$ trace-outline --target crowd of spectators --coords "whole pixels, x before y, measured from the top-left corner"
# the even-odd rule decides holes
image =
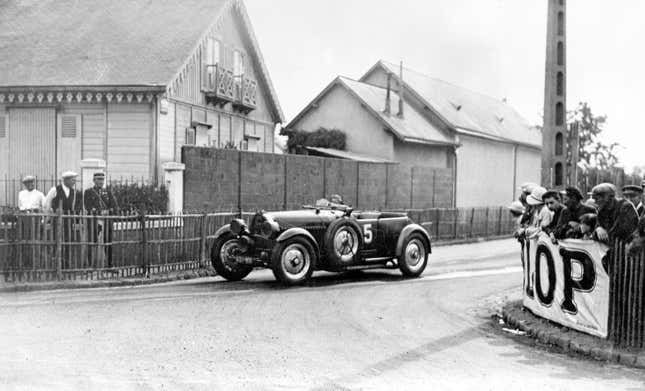
[[[534,183],[526,183],[522,185],[520,198],[509,206],[509,210],[518,218],[518,228],[515,235],[518,239],[532,238],[543,232],[547,234],[555,244],[560,239],[573,239],[594,240],[608,244],[612,243],[616,239],[632,243],[630,248],[639,249],[645,245],[645,209],[642,202],[643,186],[628,185],[622,188],[623,199],[618,196],[616,187],[609,183],[603,183],[594,187],[590,193],[590,198],[585,200],[580,190],[574,187],[567,187],[563,191],[549,190]]]

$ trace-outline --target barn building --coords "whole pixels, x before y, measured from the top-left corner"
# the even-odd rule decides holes
[[[79,170],[82,159],[101,159],[106,161],[108,175],[113,179],[121,177],[158,181],[164,162],[181,162],[181,145],[207,145],[273,153],[275,126],[283,121],[283,115],[242,0],[188,0],[176,1],[118,0],[101,2],[100,6],[89,0],[11,0],[0,3],[0,32],[2,52],[0,59],[0,179],[13,180],[27,174],[35,175],[40,179],[55,178],[64,170]],[[8,191],[0,188],[0,197]]]
[[[507,103],[384,61],[379,61],[358,80],[338,76],[287,125],[287,129],[311,132],[322,128],[343,130],[347,138],[347,151],[401,164],[453,169],[456,191],[455,204],[459,207],[494,205],[503,205],[516,198],[518,185],[527,181],[538,182],[540,178],[541,148],[541,132],[526,121]],[[325,154],[331,156],[335,153],[326,149]],[[347,155],[338,150],[338,158]],[[399,85],[403,87],[399,95]]]

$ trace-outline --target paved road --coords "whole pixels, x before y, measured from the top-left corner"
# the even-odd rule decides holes
[[[570,357],[546,351],[516,337],[502,335],[490,320],[494,309],[505,297],[517,295],[521,279],[519,263],[512,240],[438,248],[423,278],[403,281],[395,271],[374,271],[341,275],[317,274],[310,286],[286,289],[274,282],[270,272],[254,272],[246,282],[228,283],[216,278],[144,287],[5,294],[0,295],[0,390],[100,389],[151,390],[201,389],[206,390],[430,390],[543,390],[637,390],[645,388],[645,372]]]

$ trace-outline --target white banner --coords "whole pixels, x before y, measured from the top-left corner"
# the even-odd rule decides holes
[[[523,241],[522,258],[524,270],[523,293],[523,304],[535,314],[565,326],[603,338],[607,338],[609,294],[609,278],[602,264],[602,259],[606,256],[608,249],[606,245],[590,240],[561,240],[554,245],[546,234],[541,233],[537,237]]]

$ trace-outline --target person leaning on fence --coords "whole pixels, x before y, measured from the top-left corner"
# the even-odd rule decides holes
[[[35,176],[26,176],[21,180],[26,189],[19,192],[18,196],[19,204],[19,211],[27,213],[38,213],[43,211],[45,204],[45,198],[44,194],[35,188]]]
[[[611,243],[616,239],[624,241],[629,241],[636,230],[638,225],[638,216],[634,207],[629,201],[621,198],[616,198],[616,189],[614,185],[609,183],[604,183],[596,186],[592,189],[592,196],[598,207],[598,226],[595,231],[599,241]]]
[[[596,213],[596,209],[587,205],[582,203],[583,197],[582,193],[575,187],[567,187],[564,192],[563,199],[565,207],[561,212],[553,234],[556,239],[581,238],[582,234],[580,231],[580,216],[591,213]]]
[[[636,209],[638,216],[641,217],[645,211],[645,207],[643,205],[642,201],[643,193],[643,189],[641,186],[633,185],[627,185],[622,188],[623,197],[627,200],[632,203]]]
[[[533,215],[531,219],[531,223],[529,225],[524,231],[524,237],[529,238],[533,237],[548,227],[553,219],[553,214],[546,205],[544,205],[543,197],[547,190],[543,187],[539,186],[534,188],[531,194],[526,199],[528,204],[533,211]]]
[[[580,217],[580,230],[582,234],[582,240],[598,240],[595,234],[595,230],[597,225],[597,215],[593,213],[589,213]]]
[[[522,227],[526,228],[529,224],[530,225],[533,214],[533,209],[527,202],[527,198],[538,185],[531,182],[521,184],[520,189],[520,195],[518,200],[524,207],[524,213],[520,219],[519,223],[521,228]]]

